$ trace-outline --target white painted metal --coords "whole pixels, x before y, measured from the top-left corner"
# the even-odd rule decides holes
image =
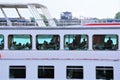
[[[40,11],[44,11],[41,13],[44,13],[45,16],[48,20],[49,26],[56,26],[56,25],[49,12],[47,9],[47,7],[43,5],[39,4],[32,3],[34,4],[30,3],[32,4],[0,4],[0,6],[1,10],[7,21],[8,25],[9,26],[13,25],[12,24],[6,14],[2,8],[15,8],[20,18],[22,18],[22,17],[18,9],[16,8],[28,8],[31,13],[33,16],[35,20],[35,21],[40,28],[41,26],[44,27],[46,26],[46,24],[42,19],[40,15],[40,12],[37,10],[38,8],[42,10]]]
[[[41,7],[41,9],[47,19],[49,23],[49,26],[56,27],[56,24],[52,18],[47,8]]]
[[[94,34],[101,34],[99,35],[106,34],[114,34],[118,35],[118,45],[120,45],[120,27],[115,27],[113,26],[108,28],[108,25],[107,27],[101,26],[103,27],[93,26],[95,27],[87,26],[78,26],[80,25],[76,26],[62,27],[61,26],[56,28],[35,28],[33,25],[32,27],[28,26],[23,27],[25,26],[20,27],[16,26],[1,26],[0,29],[0,34],[4,35],[4,49],[2,50],[0,50],[0,56],[1,54],[0,61],[0,79],[3,80],[15,80],[9,78],[9,67],[12,66],[19,66],[23,65],[26,66],[26,78],[24,79],[14,79],[17,80],[69,80],[67,79],[66,78],[66,66],[83,66],[83,70],[84,74],[83,80],[96,80],[96,66],[112,66],[114,70],[114,80],[119,80],[120,78],[119,73],[120,75],[120,47],[115,51],[106,51],[108,50],[102,51],[96,51],[92,49],[92,38]],[[67,34],[84,34],[88,35],[88,42],[89,46],[88,50],[81,51],[77,50],[64,50],[64,35],[66,35]],[[32,50],[9,50],[8,47],[8,36],[11,34],[30,34],[32,37]],[[56,34],[60,36],[60,50],[37,50],[36,47],[36,35],[38,35],[39,34]],[[37,70],[38,72],[38,66],[40,65],[50,65],[54,66],[55,73],[54,75],[54,79],[38,79],[37,74],[38,76]],[[38,17],[38,12],[35,8],[45,7],[45,9],[43,8],[42,9],[45,14],[46,17],[47,15],[47,19],[51,19],[51,16],[47,14],[50,13],[47,11],[45,6],[41,5],[39,5],[27,4],[29,9],[34,12],[33,13],[33,14],[36,19],[41,19],[39,15]],[[22,4],[16,5],[9,5],[11,4],[4,6],[4,8],[8,7],[15,8],[13,7],[20,8],[27,8],[26,5]],[[49,22],[50,25],[52,26],[56,26],[53,22]],[[45,25],[44,23],[40,23],[39,26]],[[0,7],[2,6],[0,3]],[[5,13],[5,17],[7,17]]]
[[[0,74],[0,78],[3,80],[14,80],[14,79],[11,79],[9,77],[9,66],[18,66],[25,65],[26,67],[26,78],[24,79],[15,79],[15,80],[69,80],[67,79],[66,78],[66,66],[83,66],[84,71],[82,72],[84,72],[84,76],[82,80],[96,80],[96,66],[114,66],[114,80],[119,80],[120,78],[119,74],[120,72],[119,73],[120,66],[118,65],[120,62],[118,61],[98,61],[90,60],[92,61],[86,60],[87,61],[81,60],[1,60],[1,63],[0,64],[3,65],[5,65],[0,67],[0,72],[1,70],[2,74]],[[40,65],[51,65],[55,67],[54,69],[55,71],[54,79],[38,79],[37,74],[39,64]],[[77,80],[79,79],[74,79]]]
[[[15,8],[19,16],[19,18],[23,18],[22,17],[18,9],[16,8]]]
[[[6,14],[3,9],[2,7],[1,10],[7,22],[8,27],[9,26],[12,26],[12,24],[8,18]]]
[[[0,28],[0,34],[3,34],[4,36],[5,45],[5,49],[0,51],[0,53],[2,56],[0,60],[0,72],[3,74],[0,74],[1,79],[6,80],[11,80],[13,79],[9,79],[9,66],[14,65],[25,65],[26,67],[26,78],[20,80],[39,80],[38,78],[37,75],[37,69],[39,65],[53,65],[55,68],[55,78],[51,80],[67,80],[66,77],[66,66],[70,65],[77,66],[83,66],[84,72],[84,76],[83,80],[96,80],[96,66],[112,66],[114,70],[114,80],[118,80],[120,79],[119,75],[120,73],[119,68],[120,70],[120,64],[119,66],[120,60],[120,47],[118,50],[114,51],[94,51],[92,48],[92,38],[94,34],[115,34],[119,36],[120,36],[120,28],[118,27],[114,28],[113,26],[112,29],[106,28],[108,29],[98,27],[96,28],[89,27],[87,28],[51,28],[37,28],[37,29],[33,27],[33,28],[28,27],[18,28],[14,28],[16,26],[12,27]],[[85,51],[73,50],[66,51],[63,46],[64,44],[64,35],[66,35],[67,34],[87,34],[88,36],[89,49]],[[10,34],[31,34],[32,36],[32,43],[33,45],[32,50],[26,50],[28,51],[20,50],[9,50],[8,47],[8,35]],[[60,50],[46,50],[48,51],[42,50],[36,50],[36,35],[38,35],[39,34],[56,34],[60,35],[60,46],[61,44]],[[120,42],[117,43],[120,45]],[[45,79],[40,79],[40,80],[44,80]],[[118,40],[120,39],[118,36]],[[51,79],[47,79],[45,80],[49,80]],[[15,79],[18,80],[20,79]]]
[[[39,26],[46,26],[41,17],[39,12],[37,10],[34,5],[28,5],[28,7],[36,21]]]
[[[37,58],[41,59],[46,58],[50,59],[54,58],[61,59],[68,59],[66,58],[75,59],[116,59],[114,60],[120,59],[120,57],[118,56],[120,56],[119,52],[120,48],[118,50],[114,51],[106,51],[108,50],[102,51],[94,51],[92,48],[92,36],[95,34],[105,34],[104,32],[106,32],[106,34],[117,34],[119,36],[120,36],[120,32],[118,28],[114,29],[68,29],[70,28],[62,29],[57,28],[55,29],[56,28],[51,29],[45,28],[47,29],[40,28],[42,29],[38,28],[37,29],[33,28],[29,29],[31,28],[22,28],[22,30],[15,28],[17,29],[11,30],[13,29],[4,29],[0,30],[0,34],[3,34],[5,39],[5,50],[1,50],[1,54],[3,55],[3,58],[9,58],[14,59],[18,58],[22,59],[29,58]],[[8,49],[8,43],[7,45],[8,35],[10,34],[31,34],[32,36],[32,41],[33,47],[32,45],[32,50],[25,51],[23,49],[21,54],[21,51],[17,50],[13,51]],[[82,50],[82,51],[77,50],[73,50],[72,52],[72,50],[68,51],[69,50],[64,50],[64,35],[66,35],[67,34],[87,34],[89,37],[88,41],[89,45],[89,47],[87,51]],[[36,35],[38,35],[39,34],[56,34],[60,35],[60,42],[61,40],[60,45],[60,50],[54,50],[56,51],[50,50],[51,51],[46,50],[48,51],[42,50],[36,50]],[[34,55],[33,53],[34,51]],[[119,45],[119,42],[118,43]],[[16,54],[17,53],[19,54]],[[49,55],[51,56],[48,56]]]

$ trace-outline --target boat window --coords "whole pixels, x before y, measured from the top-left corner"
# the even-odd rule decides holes
[[[38,66],[38,78],[49,78],[53,79],[54,77],[54,66]]]
[[[36,48],[39,50],[59,50],[60,46],[60,36],[58,35],[37,35],[36,38],[37,42],[36,40]]]
[[[113,80],[113,67],[109,66],[97,66],[96,69],[96,79],[98,80],[102,80],[100,79],[105,80]]]
[[[26,67],[24,66],[10,66],[9,69],[9,78],[13,78],[11,79],[16,78],[26,78]]]
[[[4,47],[4,36],[0,34],[0,49],[1,51]]]
[[[66,74],[67,72],[66,77],[68,79],[72,79],[70,80],[77,79],[83,79],[83,66],[67,66],[67,70]]]
[[[116,35],[109,35],[105,34],[107,35],[93,35],[93,49],[96,50],[117,50],[118,48],[118,36]]]
[[[27,34],[23,35],[9,35],[8,38],[8,46],[10,50],[30,50],[32,47],[32,36],[30,35],[25,35]]]
[[[86,35],[65,35],[64,38],[64,49],[67,50],[87,50],[88,48],[88,36]]]

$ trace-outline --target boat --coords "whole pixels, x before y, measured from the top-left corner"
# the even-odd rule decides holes
[[[57,25],[54,20],[49,13],[47,7],[41,4],[36,3],[32,3],[22,4],[18,3],[14,4],[10,3],[0,3],[0,7],[2,12],[5,17],[6,18],[0,18],[0,79],[3,80],[119,80],[120,78],[119,73],[120,75],[120,43],[119,39],[120,35],[120,26],[117,22],[117,26],[115,23],[103,23],[79,25],[65,26],[57,26]],[[33,20],[28,20],[22,17],[22,16],[19,11],[19,8],[27,9],[31,12],[33,16]],[[5,12],[4,9],[5,8],[9,9],[14,8],[19,16],[18,18],[9,18]],[[43,20],[42,19],[38,11],[39,7],[44,14],[46,18],[47,19]]]

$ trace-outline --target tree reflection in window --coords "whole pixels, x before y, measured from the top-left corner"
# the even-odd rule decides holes
[[[8,40],[8,45],[10,50],[30,50],[32,47],[32,36],[30,35],[9,35]]]
[[[65,35],[64,38],[64,49],[67,50],[87,50],[88,48],[88,36],[86,35]]]
[[[36,43],[36,48],[39,50],[59,50],[60,46],[60,39],[59,35],[37,35],[36,38],[37,42],[36,40],[37,45]]]

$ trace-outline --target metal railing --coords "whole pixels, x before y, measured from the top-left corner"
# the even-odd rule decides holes
[[[97,23],[120,23],[120,19],[76,19],[68,20],[54,19],[55,20],[51,19],[55,22],[56,26],[65,26],[78,25],[90,24]],[[46,24],[44,26],[40,25],[43,27],[48,26],[52,26],[49,24],[50,20],[36,20],[32,21],[27,19],[24,20],[26,21],[11,21],[11,25],[9,25],[7,21],[0,21],[0,26],[39,26],[37,22],[38,21],[42,21]]]
[[[120,19],[81,19],[81,25],[87,24],[91,24],[102,23],[120,23]]]

